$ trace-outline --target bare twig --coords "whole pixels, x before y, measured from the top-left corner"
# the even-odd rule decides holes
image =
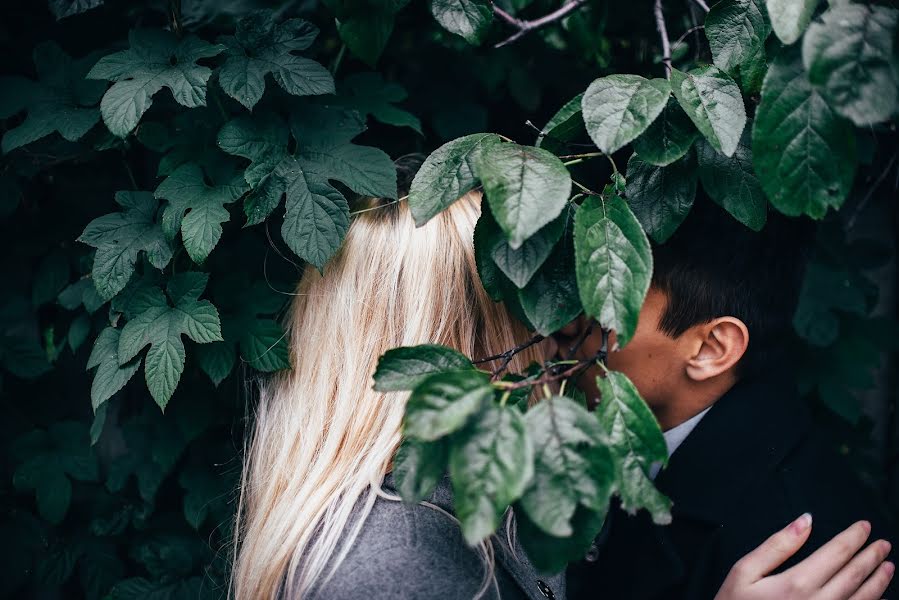
[[[705,12],[707,13],[711,10],[704,0],[694,0],[694,2]]]
[[[654,9],[654,13],[656,22],[656,26],[661,39],[662,51],[662,60],[665,66],[666,78],[670,78],[672,69],[671,58],[671,48],[666,25],[664,18],[662,7],[662,0],[655,0]]]
[[[506,39],[496,44],[494,47],[498,48],[512,43],[529,32],[534,31],[552,23],[560,20],[586,3],[587,0],[570,0],[561,7],[555,11],[537,19],[531,20],[522,20],[515,17],[505,11],[498,6],[494,5],[494,12],[498,17],[509,25],[518,30]]]
[[[537,334],[527,341],[511,349],[499,354],[472,361],[472,364],[479,364],[502,359],[501,364],[492,373],[492,377],[495,381],[503,373],[516,355],[536,344],[544,340],[544,336]]]
[[[685,38],[689,35],[697,31],[704,29],[704,25],[697,25],[692,27],[686,31],[672,44],[671,51],[673,52],[680,44],[684,42]]]

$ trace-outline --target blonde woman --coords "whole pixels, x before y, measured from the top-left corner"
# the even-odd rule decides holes
[[[480,213],[480,193],[470,192],[420,229],[415,227],[406,203],[373,203],[355,217],[342,250],[327,266],[323,277],[313,269],[306,269],[285,323],[290,334],[293,370],[278,374],[262,385],[242,478],[231,589],[236,600],[287,599],[379,599],[564,598],[564,574],[551,577],[539,576],[520,549],[510,547],[511,532],[505,530],[477,549],[466,545],[453,515],[450,483],[444,478],[427,502],[410,506],[399,501],[390,476],[392,456],[400,443],[405,396],[373,392],[371,379],[379,356],[392,347],[432,343],[447,345],[473,357],[493,355],[529,339],[529,333],[485,293],[477,276],[471,236]],[[747,559],[756,570],[739,569],[740,579],[730,578],[720,600],[776,596],[754,596],[776,556],[800,538],[786,530]],[[510,369],[522,369],[548,350],[537,345],[515,357]]]

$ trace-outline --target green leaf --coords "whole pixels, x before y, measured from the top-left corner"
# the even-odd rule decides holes
[[[95,411],[124,386],[139,368],[141,359],[135,358],[122,364],[118,361],[118,347],[121,331],[113,327],[106,327],[96,339],[86,366],[87,370],[97,366],[91,389],[91,397],[92,405]]]
[[[233,368],[237,357],[236,348],[233,344],[229,344],[224,341],[200,345],[196,350],[196,355],[198,363],[203,372],[207,375],[216,387],[230,374]]]
[[[645,131],[664,109],[671,90],[669,82],[663,79],[648,80],[637,75],[616,74],[600,78],[591,83],[582,99],[583,117],[587,131],[598,148],[606,154],[611,154],[633,140]]]
[[[579,94],[560,108],[541,130],[534,146],[545,148],[555,153],[561,153],[569,142],[586,132],[582,110],[583,94]]]
[[[626,189],[628,203],[646,233],[658,243],[663,243],[674,233],[687,216],[695,199],[697,182],[696,160],[692,152],[665,167],[658,167],[643,161],[641,157],[636,153],[631,156],[627,166],[627,185]]]
[[[104,122],[114,135],[124,138],[136,127],[142,116],[151,106],[153,96],[164,87],[168,87],[177,103],[189,108],[206,105],[206,84],[212,72],[209,68],[197,65],[195,61],[215,56],[222,52],[225,46],[209,44],[190,34],[180,39],[174,33],[160,30],[137,29],[129,32],[130,48],[101,58],[87,74],[88,79],[110,80],[117,82],[104,93],[100,106]]]
[[[465,41],[476,46],[482,42],[490,29],[490,25],[493,21],[493,7],[488,0],[431,0],[431,13],[440,25],[449,32],[464,37]]]
[[[507,240],[501,234],[497,236],[492,248],[491,255],[498,268],[519,288],[525,287],[540,267],[548,258],[562,235],[568,220],[567,211],[542,228],[529,238],[517,249],[512,249]]]
[[[687,153],[694,142],[700,135],[686,114],[673,97],[669,99],[663,111],[641,136],[634,141],[634,149],[644,161],[657,166],[666,166],[679,159]]]
[[[230,216],[225,206],[240,197],[248,187],[239,176],[222,185],[210,185],[205,182],[202,168],[197,163],[189,163],[179,167],[158,186],[155,192],[155,198],[169,200],[162,215],[162,226],[169,239],[173,239],[180,229],[184,245],[192,260],[198,264],[204,262],[220,239],[222,232],[222,223],[227,222]]]
[[[479,154],[475,171],[482,181],[487,199],[494,217],[506,235],[511,249],[519,249],[526,240],[557,217],[567,205],[571,189],[571,177],[567,169],[557,157],[543,149],[496,141]]]
[[[217,40],[226,47],[224,63],[218,68],[219,83],[226,93],[251,110],[262,97],[265,89],[265,76],[271,74],[277,83],[288,93],[299,96],[335,93],[334,82],[330,72],[317,62],[299,56],[294,53],[307,49],[318,35],[318,28],[302,19],[293,19],[277,24],[271,11],[256,11],[238,20],[235,35],[222,36]]]
[[[145,378],[149,389],[157,404],[164,410],[176,387],[184,368],[185,350],[181,336],[185,334],[196,343],[206,343],[222,340],[219,316],[215,307],[207,300],[198,300],[199,296],[205,288],[208,276],[197,272],[186,272],[173,277],[168,286],[167,291],[173,305],[163,304],[151,306],[127,322],[122,330],[118,346],[118,358],[121,365],[133,360],[148,343],[150,347],[145,357]]]
[[[562,573],[569,563],[583,560],[584,556],[602,529],[606,514],[606,509],[599,513],[587,509],[578,504],[572,519],[572,535],[567,537],[558,537],[547,534],[531,521],[523,510],[515,510],[518,537],[529,558],[537,570],[542,573]]]
[[[446,440],[439,440],[435,442],[424,442],[412,439],[405,439],[398,449],[394,459],[392,472],[394,476],[397,490],[404,501],[408,503],[416,503],[428,496],[446,472],[448,460],[448,446]]]
[[[830,207],[840,207],[850,191],[856,168],[856,145],[852,126],[838,115],[809,83],[797,53],[782,53],[771,66],[765,80],[752,131],[753,164],[759,180],[770,201],[779,211],[792,216],[806,214],[814,218],[822,218]]]
[[[700,141],[696,147],[700,179],[707,194],[720,206],[726,210],[740,222],[755,231],[760,231],[766,222],[767,214],[767,199],[752,167],[752,154],[750,146],[750,129],[746,128],[733,156],[728,158],[715,151],[705,140]]]
[[[155,220],[158,203],[150,192],[138,192],[120,191],[115,193],[115,201],[125,210],[99,217],[90,222],[77,240],[97,249],[93,263],[92,278],[98,292],[103,300],[108,300],[123,289],[134,272],[134,268],[140,252],[145,252],[151,264],[158,269],[162,269],[171,261],[172,249],[160,226]]]
[[[652,256],[646,235],[625,201],[619,197],[604,198],[590,195],[576,212],[574,235],[577,282],[582,304],[588,316],[594,317],[604,326],[616,331],[619,344],[623,347],[630,339],[636,328],[638,316],[650,283],[652,271]]]
[[[22,123],[6,131],[2,140],[2,149],[5,154],[57,131],[67,141],[77,141],[98,122],[100,116],[96,105],[104,91],[104,84],[83,80],[93,56],[75,60],[65,54],[55,42],[43,42],[34,47],[33,58],[39,80],[35,81],[21,77],[0,77],[0,119],[4,119],[22,111],[27,111],[27,115]]]
[[[577,282],[575,275],[573,251],[570,241],[564,239],[556,248],[525,288],[518,290],[518,299],[522,309],[533,327],[538,333],[547,336],[557,331],[569,323],[583,311],[578,293]]]
[[[771,31],[771,26],[762,0],[724,0],[713,5],[705,19],[705,31],[710,47],[715,65],[743,82],[744,92],[756,91],[765,70],[765,41]]]
[[[493,391],[487,374],[473,370],[461,371],[438,372],[427,377],[414,388],[407,403],[404,424],[404,434],[408,437],[424,441],[433,441],[456,431],[463,427],[472,415],[493,398]]]
[[[48,5],[57,20],[85,12],[102,5],[104,0],[49,0]]]
[[[899,10],[887,7],[845,3],[833,6],[822,15],[820,20],[811,24],[803,38],[802,55],[809,80],[836,111],[860,127],[866,127],[887,120],[896,112],[899,101],[899,67],[894,46],[899,20]]]
[[[325,0],[324,4],[336,13],[339,36],[352,54],[370,66],[374,66],[389,40],[393,30],[396,13],[407,4],[409,0],[369,0],[363,3],[346,0]]]
[[[253,368],[263,372],[272,372],[289,368],[289,349],[285,332],[278,323],[270,319],[256,319],[244,333],[240,340],[241,355]]]
[[[474,370],[469,358],[454,350],[440,345],[427,344],[416,346],[393,348],[380,357],[374,376],[374,390],[380,392],[403,391],[412,390],[431,375],[440,372]]]
[[[343,80],[340,85],[341,98],[346,106],[358,111],[364,115],[370,115],[379,122],[400,127],[409,127],[420,134],[422,133],[420,119],[409,112],[394,105],[406,99],[409,95],[402,86],[396,83],[385,81],[381,73],[373,72],[351,74]]]
[[[543,400],[526,413],[525,419],[528,434],[535,448],[535,476],[520,501],[529,518],[546,533],[558,537],[570,536],[574,533],[572,523],[576,508],[580,505],[597,512],[605,512],[613,489],[615,475],[612,457],[605,445],[603,431],[595,416],[571,399],[561,396],[553,396]]]
[[[91,327],[90,318],[87,314],[83,313],[75,318],[70,325],[67,335],[67,341],[73,353],[77,351],[86,340],[90,333]]]
[[[467,192],[478,186],[478,178],[475,172],[475,167],[483,149],[500,139],[496,134],[478,133],[455,139],[443,145],[429,155],[416,174],[411,185],[408,202],[417,227],[423,225]]]
[[[667,447],[659,425],[652,413],[628,378],[621,372],[608,372],[607,377],[597,377],[597,384],[602,398],[596,413],[609,441],[609,447],[616,461],[616,485],[623,510],[633,513],[638,508],[647,508],[656,524],[667,524],[671,522],[670,508],[672,502],[657,490],[648,476],[651,465],[656,462],[667,463]]]
[[[527,434],[524,418],[516,408],[487,403],[478,415],[453,443],[450,452],[449,469],[453,487],[455,512],[460,521],[464,537],[471,546],[478,543],[495,531],[506,508],[524,493],[534,474],[534,452],[533,445]]]
[[[797,41],[809,23],[820,0],[766,0],[767,11],[774,31],[783,43],[789,45]]]
[[[59,252],[53,252],[42,259],[37,268],[32,285],[31,301],[35,308],[54,300],[69,281],[70,268],[67,256]]]
[[[715,149],[727,156],[731,156],[735,150],[747,120],[745,109],[740,89],[732,78],[717,67],[709,65],[685,73],[673,68],[671,76],[672,91],[687,115]]]

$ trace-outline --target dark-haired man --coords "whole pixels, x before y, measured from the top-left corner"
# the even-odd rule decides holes
[[[884,509],[862,486],[845,463],[815,431],[791,381],[791,360],[785,349],[803,271],[803,243],[808,237],[795,220],[772,218],[760,234],[747,229],[706,198],[698,198],[691,214],[667,243],[653,248],[654,276],[634,337],[624,348],[615,350],[614,333],[610,339],[609,368],[627,373],[650,406],[665,433],[670,459],[667,469],[651,472],[659,489],[673,500],[673,524],[656,527],[644,511],[632,517],[617,509],[611,510],[599,549],[569,570],[569,598],[612,598],[626,600],[712,599],[733,564],[772,532],[806,511],[815,520],[810,540],[787,566],[803,559],[853,522],[863,519],[873,522],[873,535],[892,534]],[[832,571],[823,563],[808,584],[827,588]],[[587,339],[580,352],[591,357],[602,342],[598,332]],[[889,544],[880,541],[869,553],[885,554]]]

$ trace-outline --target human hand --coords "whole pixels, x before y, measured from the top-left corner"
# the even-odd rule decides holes
[[[812,521],[811,515],[805,514],[782,530],[773,535],[734,565],[714,600],[767,600],[773,598],[789,600],[876,600],[880,598],[892,579],[895,569],[893,563],[884,561],[892,546],[885,540],[878,540],[859,552],[871,533],[871,524],[861,520],[839,534],[803,561],[782,573],[775,575],[768,575],[800,549],[810,536]]]

